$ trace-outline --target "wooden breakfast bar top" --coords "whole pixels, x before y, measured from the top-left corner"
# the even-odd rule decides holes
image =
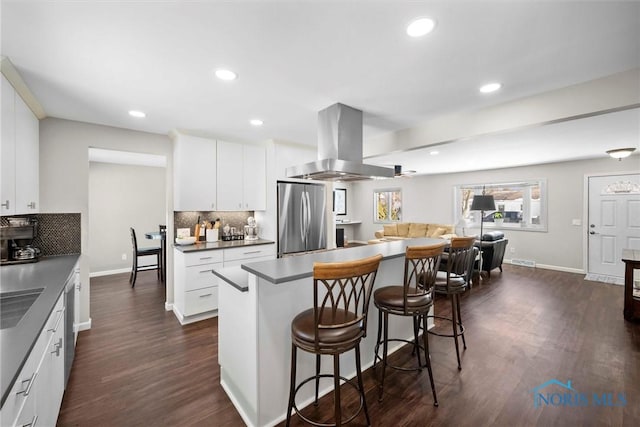
[[[242,269],[247,275],[239,274],[238,269],[232,270],[222,269],[215,272],[219,278],[219,308],[218,317],[219,357],[221,385],[248,426],[272,426],[284,420],[286,416],[290,367],[291,340],[290,335],[291,322],[298,313],[313,306],[312,274],[314,262],[333,262],[359,259],[379,254],[383,255],[373,289],[383,286],[402,283],[406,247],[442,243],[441,239],[420,238],[403,240],[294,256],[268,261],[243,264]],[[373,365],[377,323],[377,310],[372,302],[368,311],[367,335],[361,342],[361,357],[363,370]],[[413,339],[413,325],[410,318],[394,319],[390,322],[390,336]],[[297,369],[299,378],[309,377],[315,372],[315,356],[299,351]],[[355,363],[352,357],[346,357],[342,363],[341,371],[346,378],[355,377]],[[297,404],[300,409],[313,401],[313,389],[298,392]],[[333,383],[320,381],[321,395],[332,391]],[[332,366],[332,362],[323,355],[322,366]],[[402,346],[398,344],[390,353]]]

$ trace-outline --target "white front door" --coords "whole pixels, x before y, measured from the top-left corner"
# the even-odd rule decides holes
[[[640,174],[631,174],[627,175],[599,176],[588,178],[588,272],[587,279],[622,284],[624,275],[624,264],[621,260],[622,248],[640,249]]]

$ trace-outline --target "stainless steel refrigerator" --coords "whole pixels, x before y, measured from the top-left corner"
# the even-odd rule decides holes
[[[310,184],[278,181],[277,185],[278,205],[278,258],[288,254],[326,249],[326,233],[325,212],[326,204],[324,184]]]

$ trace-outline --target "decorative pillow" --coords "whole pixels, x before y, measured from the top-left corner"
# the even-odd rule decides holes
[[[445,233],[442,234],[450,234],[455,232],[453,226],[446,224],[428,224],[427,234],[426,232],[427,237],[439,237],[434,235],[440,227],[445,229]]]
[[[410,224],[408,223],[397,223],[398,236],[408,236]]]
[[[410,223],[408,235],[408,237],[412,238],[415,237],[424,237],[426,236],[427,224],[421,223]]]
[[[384,230],[384,235],[387,236],[397,236],[398,234],[397,224],[394,223],[394,224],[385,225],[383,226]]]
[[[442,227],[438,227],[432,234],[432,235],[428,237],[437,238],[443,236],[447,231],[447,229]]]

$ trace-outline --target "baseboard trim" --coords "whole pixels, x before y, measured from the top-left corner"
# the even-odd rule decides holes
[[[622,277],[610,276],[601,274],[591,273],[587,273],[585,276],[585,280],[601,282],[603,283],[619,285],[624,286],[624,278]]]
[[[77,329],[79,331],[77,332],[91,329],[92,324],[92,320],[91,318],[86,322],[79,322],[81,323],[77,324]]]
[[[91,272],[89,275],[90,278],[118,274],[124,273],[131,272],[131,268],[125,268],[121,269],[107,270],[103,271]]]
[[[553,265],[543,264],[538,264],[537,262],[534,268],[539,268],[557,271],[573,273],[581,274],[585,273],[584,269],[573,268]],[[503,262],[508,264],[517,265],[517,264],[512,263],[512,259],[504,259]]]
[[[172,311],[173,309],[173,304],[171,303],[165,302],[165,310],[168,311]]]

